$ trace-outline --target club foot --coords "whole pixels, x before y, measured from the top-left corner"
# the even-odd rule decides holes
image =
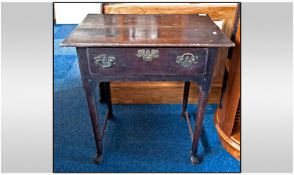
[[[107,115],[107,119],[110,120],[116,119],[115,118],[114,116],[113,113],[109,113],[108,111]]]
[[[191,155],[191,161],[193,165],[201,163],[200,162],[200,161],[198,157],[197,156]]]
[[[184,119],[185,119],[185,113],[181,113],[181,118]]]
[[[102,155],[99,155],[98,157],[98,154],[94,160],[94,163],[97,164],[101,164],[102,162]]]
[[[189,113],[188,115],[187,111],[185,111],[181,113],[181,117],[182,119],[186,119],[186,115],[187,115],[189,119]]]

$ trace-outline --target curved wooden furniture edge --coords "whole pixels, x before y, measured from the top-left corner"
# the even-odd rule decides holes
[[[219,122],[219,118],[220,112],[219,108],[218,108],[215,113],[214,119],[214,123],[219,136],[221,142],[225,149],[235,158],[239,160],[240,160],[240,145],[234,141],[235,140],[230,137],[229,137],[226,135],[225,134],[220,127]]]

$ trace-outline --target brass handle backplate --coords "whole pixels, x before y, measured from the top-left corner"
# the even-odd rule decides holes
[[[197,64],[198,62],[198,58],[199,60],[198,56],[195,56],[191,53],[184,53],[183,55],[179,56],[177,56],[176,61],[176,63],[180,64],[184,67],[191,67],[194,65],[192,64]]]
[[[145,50],[144,49],[140,49],[139,51],[138,49],[137,56],[138,57],[140,58],[141,56],[143,60],[146,61],[151,61],[155,58],[158,58],[159,56],[159,51],[154,49],[153,49],[150,51],[149,49]]]
[[[94,63],[97,65],[101,66],[103,68],[108,68],[114,65],[115,63],[116,65],[116,58],[113,56],[107,56],[106,54],[103,54],[99,55],[95,57],[94,58]]]

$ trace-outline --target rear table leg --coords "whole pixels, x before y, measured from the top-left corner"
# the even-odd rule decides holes
[[[112,119],[113,117],[112,104],[111,97],[110,82],[105,82],[104,84],[105,90],[106,100],[108,107],[108,119]]]
[[[185,115],[187,108],[188,99],[190,86],[190,82],[185,82],[184,85],[183,101],[182,108],[182,112],[181,117],[184,118],[185,118]]]

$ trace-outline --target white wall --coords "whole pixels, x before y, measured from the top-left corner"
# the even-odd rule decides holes
[[[102,11],[102,4],[100,3],[55,3],[54,6],[55,12],[56,24],[79,24],[84,19],[87,14],[92,13],[100,14]]]

